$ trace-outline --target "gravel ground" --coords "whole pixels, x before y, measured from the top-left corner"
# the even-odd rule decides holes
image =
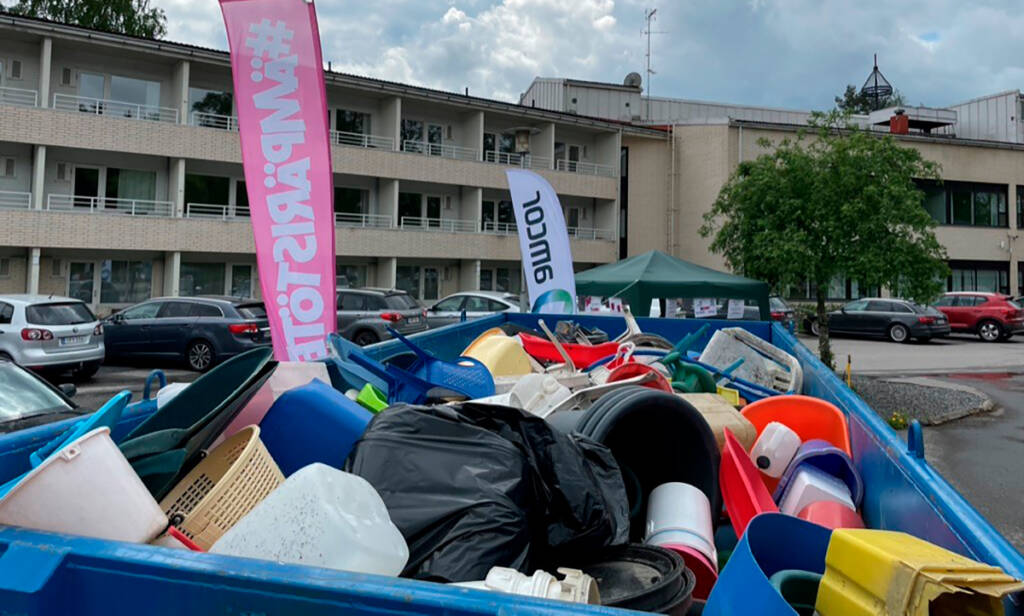
[[[977,413],[991,410],[994,404],[987,396],[974,388],[929,378],[896,378],[888,379],[860,376],[853,376],[853,389],[882,417],[887,420],[895,413],[902,413],[908,420],[916,419],[924,425],[938,425]]]

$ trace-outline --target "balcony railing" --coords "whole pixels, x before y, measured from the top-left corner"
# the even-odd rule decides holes
[[[414,217],[402,217],[400,226],[402,229],[434,231],[453,233],[474,233],[478,232],[478,222],[474,220],[442,219],[438,218]]]
[[[173,215],[173,206],[171,202],[164,201],[126,199],[73,195],[51,194],[47,197],[46,210],[57,211],[135,216],[154,216],[169,217]]]
[[[30,192],[0,191],[0,209],[30,209],[32,196]]]
[[[472,148],[446,144],[435,144],[412,140],[406,140],[402,142],[402,150],[406,152],[422,154],[426,155],[459,160],[476,161],[480,160],[480,156],[479,151]]]
[[[33,107],[37,106],[38,102],[38,93],[34,90],[6,87],[0,87],[0,104]]]
[[[593,240],[607,240],[611,241],[615,239],[615,234],[613,229],[607,229],[580,227],[567,227],[567,233],[570,239]]]
[[[231,131],[238,131],[238,121],[237,117],[212,113],[193,111],[190,116],[190,124],[194,126],[213,128]]]
[[[552,158],[538,156],[530,154],[501,152],[493,151],[485,151],[483,161],[491,163],[519,167],[528,169],[547,170],[551,169]]]
[[[185,217],[195,219],[243,220],[244,221],[249,219],[250,213],[248,206],[239,205],[233,206],[229,205],[194,203],[188,203],[185,207]]]
[[[516,223],[510,223],[487,221],[483,221],[481,228],[481,232],[484,233],[502,235],[516,235],[518,232]]]
[[[335,226],[348,227],[393,228],[393,218],[387,215],[337,212],[335,214]]]
[[[394,142],[393,138],[373,135],[332,130],[330,133],[331,144],[368,148],[393,150]]]
[[[555,170],[588,175],[593,175],[609,177],[616,177],[615,168],[612,166],[580,161],[573,161],[562,159],[556,159],[555,164]]]
[[[53,95],[53,105],[54,109],[65,111],[73,111],[134,119],[174,123],[178,123],[178,110],[173,108],[143,105],[128,102],[94,98],[63,94],[57,94]]]

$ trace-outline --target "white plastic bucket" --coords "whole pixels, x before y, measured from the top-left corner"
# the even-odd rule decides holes
[[[528,576],[514,569],[502,567],[493,567],[488,573],[485,580],[479,581],[464,582],[453,584],[457,586],[572,602],[588,604],[600,604],[600,598],[597,584],[593,578],[579,570],[566,568],[560,568],[556,571],[566,577],[561,580],[542,570],[536,570],[532,576]]]
[[[751,448],[750,456],[756,467],[768,476],[775,478],[781,477],[796,454],[801,444],[801,439],[791,428],[779,422],[769,422]]]
[[[823,501],[834,501],[856,511],[848,486],[841,480],[815,467],[802,465],[790,482],[780,500],[780,512],[789,515],[795,516],[807,506],[813,503]]]
[[[373,487],[363,478],[316,462],[296,471],[212,545],[209,551],[215,553],[337,569],[363,573],[396,576],[403,570],[409,557],[408,547],[400,532],[391,521],[384,503]]]
[[[89,432],[74,441],[31,471],[0,500],[0,524],[120,541],[143,543],[152,540],[167,526],[167,518],[109,435],[109,428],[103,427]]]
[[[645,531],[645,543],[658,546],[671,545],[684,545],[694,548],[704,555],[713,563],[717,563],[717,554],[714,542],[714,534],[709,500],[701,490],[692,485],[680,482],[669,482],[658,486],[651,492],[648,503]]]

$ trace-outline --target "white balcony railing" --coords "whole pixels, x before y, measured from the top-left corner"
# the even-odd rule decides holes
[[[481,226],[481,233],[504,235],[516,235],[518,232],[516,223],[509,223],[488,221],[484,221]]]
[[[135,216],[152,216],[169,217],[173,215],[173,206],[171,202],[165,201],[126,199],[73,195],[51,194],[47,196],[46,209],[52,211],[57,211]]]
[[[250,214],[248,206],[238,205],[233,206],[229,205],[194,203],[187,203],[185,207],[185,217],[195,219],[241,220],[245,221],[249,220]]]
[[[58,110],[65,111],[73,111],[134,119],[174,123],[178,123],[178,110],[173,108],[143,105],[127,102],[70,95],[56,93],[53,97],[53,107]]]
[[[551,170],[552,158],[520,153],[511,153],[492,151],[484,151],[484,162],[506,165],[529,169],[546,170]]]
[[[406,152],[422,154],[426,155],[459,160],[476,161],[480,160],[480,156],[479,151],[472,148],[446,144],[437,144],[427,143],[420,141],[406,140],[402,142],[402,150]]]
[[[238,131],[238,117],[204,112],[192,111],[190,115],[190,124],[194,126],[213,128],[224,130],[234,131]]]
[[[580,227],[567,227],[567,233],[570,239],[593,240],[615,240],[614,229],[607,229]]]
[[[393,220],[391,216],[378,214],[346,213],[344,212],[335,212],[335,222],[336,226],[347,227],[361,227],[384,228],[389,228],[393,227]]]
[[[30,209],[32,197],[30,192],[0,191],[0,209]]]
[[[438,218],[414,217],[402,217],[400,225],[402,229],[444,232],[453,233],[474,233],[478,232],[478,222],[474,220],[442,219]]]
[[[340,145],[368,148],[392,150],[394,146],[394,140],[389,137],[332,130],[330,133],[331,144]]]
[[[609,177],[616,177],[615,169],[613,166],[580,161],[572,161],[558,158],[555,162],[555,170],[586,175],[593,175]]]
[[[0,87],[0,104],[33,107],[37,106],[38,102],[38,93],[34,90],[6,87]]]

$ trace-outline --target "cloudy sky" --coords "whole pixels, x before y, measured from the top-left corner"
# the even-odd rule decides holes
[[[652,40],[654,77],[646,86],[653,95],[807,109],[826,109],[849,82],[860,86],[871,70],[872,53],[878,52],[881,70],[910,103],[940,106],[1024,85],[1024,14],[1018,0],[963,1],[955,0],[645,0],[320,0],[317,5],[324,56],[335,70],[460,92],[468,86],[471,94],[515,101],[536,75],[619,82],[628,72],[644,70],[644,8],[658,8]],[[153,0],[167,11],[169,39],[225,49],[226,41],[217,3],[213,0]]]

